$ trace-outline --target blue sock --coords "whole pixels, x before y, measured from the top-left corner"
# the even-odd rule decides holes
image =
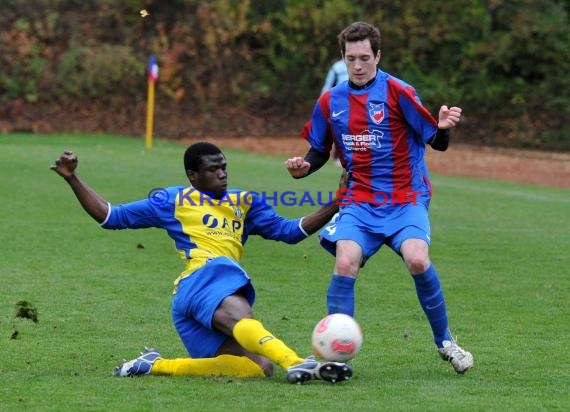
[[[353,316],[355,303],[354,294],[354,289],[356,278],[355,278],[333,274],[327,291],[327,300],[328,314],[341,313]]]
[[[430,324],[434,337],[434,341],[438,348],[444,347],[442,343],[445,340],[452,340],[449,330],[448,320],[445,302],[438,275],[436,270],[432,264],[424,273],[413,275],[412,278],[414,279],[418,298]]]

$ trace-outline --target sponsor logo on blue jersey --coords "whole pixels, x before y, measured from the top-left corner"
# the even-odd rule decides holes
[[[383,136],[383,132],[378,130],[365,130],[359,134],[342,134],[341,138],[346,151],[367,151],[370,149],[374,148],[378,149],[381,148],[381,141],[380,141]]]

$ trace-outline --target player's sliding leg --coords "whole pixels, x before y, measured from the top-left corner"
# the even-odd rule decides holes
[[[301,358],[296,352],[266,329],[260,321],[253,319],[250,304],[244,295],[238,293],[225,297],[216,310],[213,319],[213,323],[216,329],[227,335],[231,335],[241,348],[245,349],[248,353],[261,356],[288,370],[299,365],[304,365],[302,377],[294,380],[298,382],[314,379],[320,379],[335,382],[350,378],[352,374],[347,365],[333,362],[321,363]],[[321,370],[328,372],[321,374]],[[298,375],[298,371],[292,374]]]
[[[246,318],[239,321],[234,328],[235,339],[241,346],[250,352],[263,356],[278,364],[287,370],[287,378],[290,383],[301,383],[314,379],[319,379],[334,383],[350,379],[352,375],[352,369],[344,363],[330,362],[320,363],[313,359],[304,359],[300,357],[291,349],[265,329],[261,323],[254,319]],[[193,376],[224,376],[247,377],[260,377],[265,375],[262,368],[246,356],[222,355],[212,358],[194,359],[190,358],[172,359],[163,359],[155,349],[148,349],[134,360],[123,362],[115,371],[115,375],[119,377],[146,375]]]
[[[212,358],[194,359],[190,358],[170,359],[163,359],[155,349],[148,349],[137,358],[124,362],[115,369],[115,377],[130,377],[146,375],[185,376],[227,376],[248,378],[249,377],[261,377],[266,376],[261,367],[246,356],[222,355]],[[352,375],[352,370],[348,365],[334,362],[319,363],[313,359],[305,359],[300,363],[289,368],[287,378],[290,383],[301,383],[314,379],[321,379],[333,383],[350,379]]]
[[[212,358],[195,359],[191,358],[169,359],[163,359],[155,349],[147,349],[139,357],[130,361],[123,362],[115,371],[115,375],[119,377],[125,377],[143,375],[191,376],[222,376],[245,377],[261,377],[266,376],[259,365],[248,358],[244,356],[222,355]]]
[[[241,294],[234,294],[225,297],[216,309],[212,320],[212,324],[216,330],[228,336],[232,336],[240,347],[252,354],[259,355],[277,364],[286,369],[291,366],[303,362],[304,359],[300,357],[282,341],[278,339],[263,326],[260,321],[253,319],[252,309],[246,297]],[[228,347],[221,349],[223,353],[228,353],[235,354],[235,348]]]
[[[250,318],[244,318],[237,322],[233,330],[233,336],[239,344],[249,352],[263,356],[286,369],[296,364],[302,363],[304,359],[298,356],[297,353],[290,348],[281,340],[275,337],[268,331],[264,327],[258,320]]]
[[[237,322],[233,330],[233,334],[237,342],[249,352],[263,356],[279,365],[287,370],[287,378],[290,383],[302,383],[314,379],[320,379],[334,383],[350,379],[352,376],[352,371],[350,367],[344,363],[330,362],[321,363],[311,359],[303,359],[283,342],[268,331],[264,327],[258,320],[250,318],[244,318]]]
[[[265,375],[261,367],[246,356],[222,355],[213,358],[195,359],[190,358],[170,359],[158,359],[155,363],[151,370],[151,375],[186,376],[214,376],[251,377],[264,377]]]
[[[473,366],[473,355],[459,347],[452,338],[449,328],[446,306],[438,274],[434,266],[430,265],[426,271],[412,276],[415,283],[418,298],[430,324],[434,337],[434,341],[438,349],[439,354],[444,360],[449,361],[458,373],[464,373]]]

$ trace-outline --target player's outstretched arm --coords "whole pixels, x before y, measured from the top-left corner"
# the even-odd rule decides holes
[[[329,222],[339,209],[340,200],[336,197],[331,204],[325,206],[313,213],[304,217],[301,224],[305,232],[310,235],[316,232]],[[339,183],[339,189],[345,189],[347,186],[348,176],[347,172],[343,168]]]
[[[88,186],[76,175],[75,171],[78,165],[78,158],[72,151],[64,151],[50,168],[66,180],[72,189],[77,198],[84,209],[93,219],[100,223],[104,221],[108,213],[108,202],[104,199]]]

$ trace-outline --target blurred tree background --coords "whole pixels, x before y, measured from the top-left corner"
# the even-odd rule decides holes
[[[570,116],[570,31],[568,23],[569,3],[559,0],[457,0],[449,2],[418,0],[269,0],[169,0],[3,0],[0,18],[0,131],[98,131],[144,135],[146,88],[146,63],[151,52],[157,56],[160,69],[156,100],[155,135],[161,137],[220,135],[233,136],[294,136],[309,117],[328,68],[340,55],[336,37],[341,29],[356,19],[375,23],[382,31],[382,69],[415,85],[424,103],[435,114],[441,103],[463,106],[465,119],[454,138],[464,143],[570,151],[570,131],[567,120]],[[150,16],[140,17],[141,9],[147,10]]]

